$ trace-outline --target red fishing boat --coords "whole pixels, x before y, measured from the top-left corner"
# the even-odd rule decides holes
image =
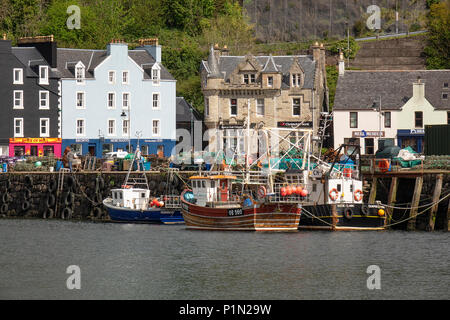
[[[235,175],[219,173],[215,175],[213,174],[194,176],[190,178],[192,188],[184,191],[181,196],[181,207],[186,226],[191,229],[226,230],[273,231],[296,231],[300,220],[301,206],[294,198],[281,200],[277,193],[267,193],[273,190],[262,183],[244,184]]]

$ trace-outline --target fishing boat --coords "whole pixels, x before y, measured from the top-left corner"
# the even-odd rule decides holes
[[[318,160],[317,165],[314,169],[310,171],[310,177],[308,185],[308,203],[304,203],[302,215],[299,225],[299,229],[325,230],[381,230],[385,229],[385,207],[379,203],[368,204],[363,202],[363,183],[360,176],[360,151],[359,146],[344,144],[337,149],[336,154],[339,155],[343,150],[347,151],[339,157],[336,157],[331,164]]]
[[[304,170],[284,174],[284,170],[274,169],[280,161],[273,161],[271,153],[285,140],[284,136],[275,133],[274,141],[279,137],[279,142],[274,142],[272,146],[263,152],[259,150],[259,157],[250,163],[250,151],[244,156],[245,168],[234,172],[225,160],[221,171],[212,171],[216,167],[212,166],[210,171],[202,172],[195,176],[189,177],[191,188],[183,191],[181,198],[181,207],[186,226],[190,229],[225,230],[283,231],[297,231],[302,209],[302,203],[307,195]],[[260,128],[267,143],[274,131]],[[300,139],[308,140],[311,136],[311,131],[307,131]],[[230,162],[239,163],[232,154]],[[250,138],[246,144],[250,146]],[[306,160],[307,153],[303,153]],[[303,161],[303,168],[307,161]],[[221,136],[218,140],[222,140]]]
[[[175,224],[184,223],[183,217],[180,210],[179,196],[173,195],[169,195],[157,197],[152,197],[149,187],[147,177],[144,171],[140,171],[139,165],[140,157],[139,147],[138,145],[124,182],[120,188],[111,189],[111,197],[104,199],[103,203],[106,208],[111,221],[115,222],[132,223],[152,223]],[[138,165],[136,171],[132,171],[135,161]]]
[[[288,202],[272,201],[271,196],[267,194],[267,188],[263,185],[259,185],[257,189],[258,199],[253,198],[254,188],[246,188],[243,193],[237,192],[240,188],[233,188],[233,184],[242,185],[234,175],[220,174],[209,174],[190,177],[192,188],[183,191],[181,198],[181,208],[186,226],[190,229],[227,230],[270,231],[297,231],[302,206],[294,201]]]

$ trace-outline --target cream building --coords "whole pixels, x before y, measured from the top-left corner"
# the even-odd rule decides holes
[[[256,56],[249,54],[245,56],[230,56],[225,46],[222,50],[217,46],[211,47],[207,62],[202,60],[201,67],[202,90],[205,98],[205,108],[204,117],[207,128],[215,130],[224,128],[225,134],[223,141],[219,141],[217,134],[209,134],[209,140],[210,148],[235,147],[238,153],[245,153],[246,149],[242,140],[235,139],[232,132],[246,127],[249,122],[251,128],[281,128],[290,127],[312,129],[317,135],[320,113],[328,110],[325,64],[325,48],[316,44],[312,49],[312,55],[272,56]],[[292,140],[300,137],[291,137]]]
[[[334,142],[335,149],[342,143],[351,143],[361,146],[361,154],[373,154],[387,145],[396,145],[402,148],[410,146],[418,152],[423,152],[424,144],[425,125],[445,124],[450,123],[450,70],[393,71],[347,71],[340,69],[333,110]]]

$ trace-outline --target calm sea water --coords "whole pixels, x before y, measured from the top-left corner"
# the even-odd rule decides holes
[[[450,234],[441,232],[430,233],[393,231],[375,232],[312,232],[302,231],[291,233],[222,232],[186,230],[184,226],[113,224],[35,220],[0,220],[0,299],[450,299],[450,267]],[[68,290],[66,286],[67,275],[66,270],[69,265],[78,265],[81,271],[81,290]],[[381,270],[381,290],[367,290],[368,265],[378,265]]]

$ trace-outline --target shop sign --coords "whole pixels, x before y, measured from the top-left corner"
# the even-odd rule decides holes
[[[383,131],[368,131],[362,130],[360,131],[353,131],[352,133],[352,137],[355,138],[368,138],[381,137],[385,137],[385,132]]]

